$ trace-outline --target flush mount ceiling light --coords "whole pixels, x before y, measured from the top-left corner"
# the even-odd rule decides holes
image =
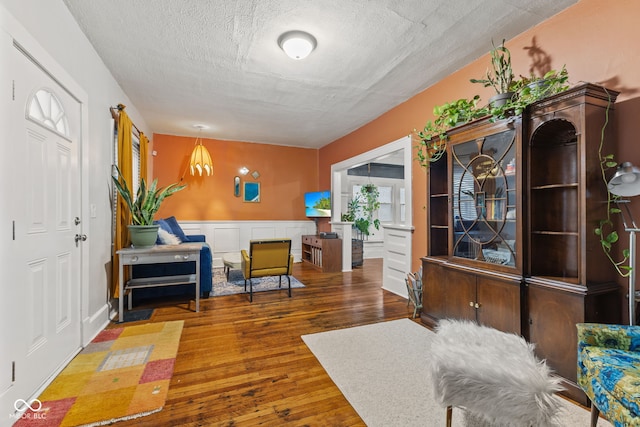
[[[213,165],[211,157],[207,149],[202,145],[202,141],[198,135],[195,142],[195,147],[190,158],[190,171],[192,176],[196,176],[196,172],[201,177],[204,171],[208,177],[211,175],[213,170]],[[208,128],[207,126],[198,124],[193,126],[201,131]]]
[[[295,31],[290,31],[283,34],[278,38],[278,44],[285,53],[291,58],[297,60],[304,59],[315,49],[317,42],[315,38],[311,34],[301,31],[293,30]]]

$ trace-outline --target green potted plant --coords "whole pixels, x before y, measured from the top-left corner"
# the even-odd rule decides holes
[[[468,122],[487,114],[487,109],[478,109],[477,105],[480,99],[480,95],[476,95],[471,99],[463,98],[434,107],[434,114],[437,118],[438,121],[448,128],[451,128]]]
[[[479,83],[486,87],[493,87],[496,92],[495,96],[489,99],[489,103],[491,106],[503,104],[509,100],[514,95],[512,86],[514,78],[511,62],[511,55],[509,49],[504,45],[505,41],[503,38],[502,44],[496,47],[492,42],[493,48],[490,53],[491,61],[491,68],[488,68],[484,78],[480,79],[469,79],[473,83]]]
[[[568,89],[569,85],[568,81],[569,77],[566,69],[564,66],[559,70],[551,70],[540,77],[532,75],[528,77],[522,77],[512,82],[512,88],[515,93],[505,104],[491,108],[490,112],[494,119],[501,119],[511,115],[520,115],[528,105],[554,94],[562,92]]]
[[[355,222],[358,213],[360,202],[359,196],[357,195],[347,203],[347,212],[341,215],[341,220],[345,222]]]
[[[418,159],[422,165],[426,165],[441,158],[446,149],[447,131],[452,128],[471,121],[478,118],[483,117],[489,113],[488,108],[478,108],[477,105],[480,99],[479,94],[470,99],[463,98],[434,107],[433,111],[435,118],[433,121],[428,121],[422,131],[413,130],[419,139]]]
[[[158,225],[153,224],[154,215],[156,214],[165,198],[185,188],[187,185],[180,185],[176,183],[160,188],[157,187],[157,179],[154,179],[150,187],[147,187],[144,177],[142,178],[137,192],[134,198],[126,182],[122,177],[120,171],[116,166],[117,177],[112,176],[113,183],[119,194],[130,212],[132,224],[128,225],[131,242],[136,247],[149,247],[154,245],[157,238]]]

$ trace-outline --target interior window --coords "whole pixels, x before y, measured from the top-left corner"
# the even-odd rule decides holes
[[[139,136],[132,132],[132,179],[133,177],[132,189],[133,195],[137,194],[140,178],[140,147]],[[118,153],[118,141],[117,122],[112,119],[112,125],[113,133],[112,131],[113,157],[113,165],[117,165]],[[112,202],[112,236],[115,236],[116,224],[116,204]],[[116,200],[118,196],[115,186],[112,186],[112,201]],[[112,172],[115,177],[115,167]]]
[[[393,186],[379,186],[378,189],[379,193],[379,197],[380,207],[378,211],[378,218],[381,223],[388,222],[394,222],[393,205]]]
[[[132,177],[133,181],[132,186],[132,190],[133,194],[136,194],[139,187],[140,175],[140,144],[139,137],[136,133],[132,133]],[[114,128],[113,137],[114,155],[113,164],[117,164],[118,152],[118,145],[117,124]]]

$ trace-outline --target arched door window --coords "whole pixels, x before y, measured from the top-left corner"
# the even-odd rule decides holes
[[[39,89],[33,96],[29,102],[28,106],[27,117],[31,120],[52,130],[62,136],[69,138],[69,128],[66,114],[62,105],[55,94],[45,89]]]

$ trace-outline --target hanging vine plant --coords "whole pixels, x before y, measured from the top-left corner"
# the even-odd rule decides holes
[[[356,195],[347,205],[347,213],[341,215],[342,221],[354,222],[354,228],[364,236],[370,236],[370,227],[372,226],[379,231],[380,221],[373,218],[373,214],[380,208],[379,195],[379,189],[373,184],[366,184],[360,188],[360,194]]]
[[[609,121],[609,114],[611,103],[611,96],[605,87],[604,89],[608,97],[608,101],[605,113],[605,121],[601,129],[601,137],[598,151],[601,173],[601,177],[607,191],[607,214],[605,218],[601,219],[594,231],[600,240],[601,246],[605,254],[616,270],[623,277],[628,277],[632,268],[629,265],[630,253],[629,249],[623,249],[622,254],[622,259],[618,261],[615,260],[612,251],[619,238],[612,219],[613,215],[621,214],[621,210],[617,206],[620,197],[611,193],[608,187],[607,172],[612,169],[618,166],[613,154],[604,154],[604,149],[605,131]]]

